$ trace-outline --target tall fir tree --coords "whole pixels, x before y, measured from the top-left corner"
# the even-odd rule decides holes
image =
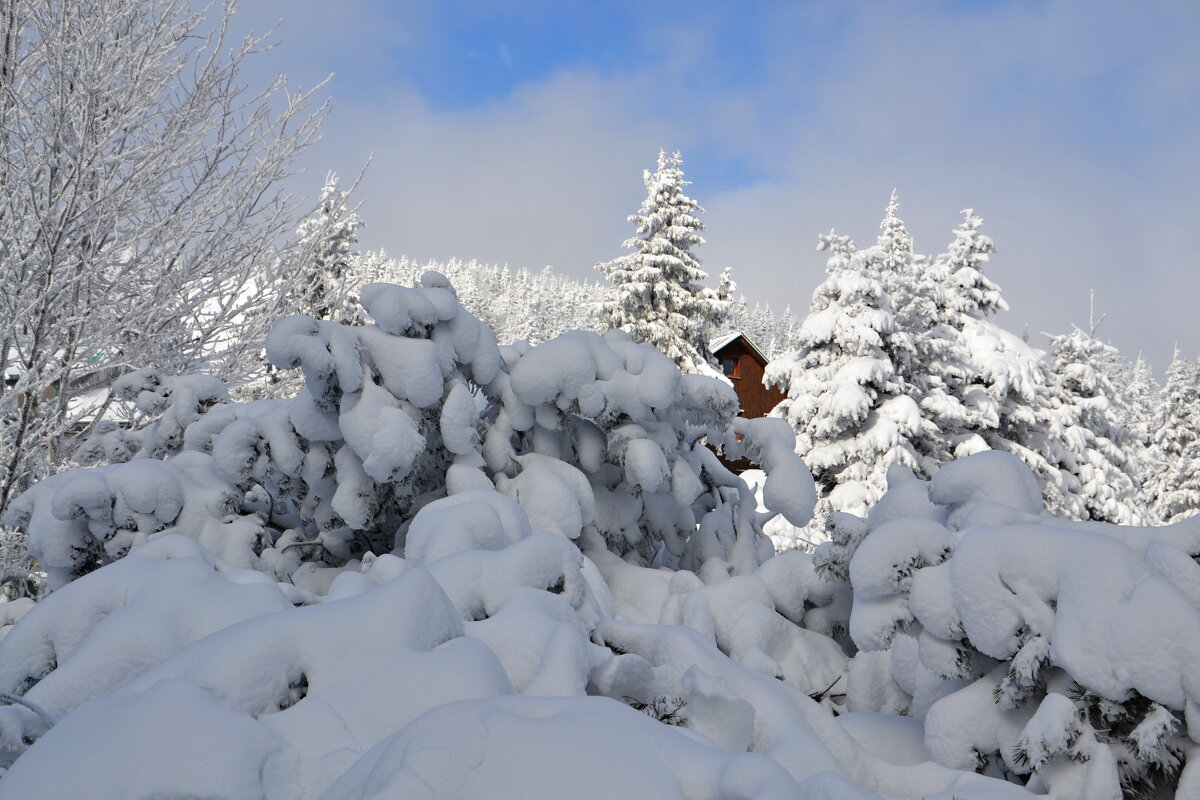
[[[731,300],[702,285],[708,277],[692,250],[705,242],[700,234],[705,226],[695,214],[705,211],[698,202],[684,193],[685,181],[679,153],[669,156],[661,150],[656,171],[643,173],[647,194],[640,213],[627,218],[636,226],[636,235],[623,243],[634,252],[597,266],[612,287],[598,307],[598,317],[605,327],[627,330],[636,340],[650,344],[670,357],[683,371],[717,374],[706,341],[728,312]]]
[[[948,321],[957,322],[955,327],[962,329],[964,317],[982,319],[1008,309],[999,287],[984,274],[983,269],[994,251],[994,240],[980,231],[983,221],[972,209],[964,209],[964,221],[956,228],[953,239],[945,253],[934,259],[928,270],[929,277],[938,284],[940,293],[939,304]]]
[[[1200,371],[1196,362],[1181,359],[1177,349],[1167,372],[1151,443],[1151,459],[1156,468],[1156,477],[1148,482],[1148,498],[1161,523],[1170,524],[1195,515],[1200,508],[1200,400],[1197,396],[1200,391]]]
[[[1155,377],[1153,368],[1140,354],[1127,370],[1113,377],[1114,385],[1124,388],[1126,414],[1125,423],[1135,438],[1133,460],[1138,482],[1143,488],[1144,505],[1150,524],[1159,522],[1156,508],[1149,498],[1146,489],[1158,473],[1152,445],[1152,437],[1155,430],[1155,421],[1162,389]]]
[[[880,268],[885,287],[895,304],[896,331],[891,338],[895,345],[895,363],[898,376],[908,394],[918,401],[923,415],[929,423],[914,443],[921,456],[921,473],[927,476],[952,458],[987,448],[980,437],[972,432],[973,422],[971,411],[964,403],[965,387],[972,375],[968,356],[959,331],[941,318],[937,301],[939,288],[928,274],[927,260],[915,252],[913,240],[900,216],[898,196],[893,191],[881,223],[877,246],[882,252]]]
[[[1049,387],[1052,406],[1058,417],[1068,457],[1059,467],[1077,479],[1088,519],[1127,525],[1144,524],[1147,520],[1133,455],[1137,440],[1124,422],[1127,415],[1126,402],[1103,368],[1117,356],[1116,349],[1096,338],[1093,330],[1087,333],[1076,327],[1068,334],[1049,336],[1054,358]]]
[[[1155,417],[1158,411],[1161,387],[1155,377],[1152,366],[1139,354],[1134,360],[1128,359],[1114,347],[1099,354],[1096,364],[1122,400],[1116,407],[1120,422],[1130,433],[1132,440],[1126,450],[1134,480],[1141,489],[1139,496],[1144,524],[1159,524],[1154,504],[1148,499],[1149,486],[1159,473],[1154,463],[1151,441]],[[1093,312],[1093,330],[1097,323]]]
[[[765,383],[781,387],[788,395],[771,413],[788,420],[797,435],[797,449],[813,473],[822,499],[827,499],[834,510],[864,515],[886,489],[886,470],[895,463],[918,470],[920,459],[913,442],[928,424],[896,375],[894,335],[896,330],[892,304],[879,273],[885,252],[878,247],[858,252],[848,237],[831,233],[820,237],[819,249],[830,251],[826,280],[815,290],[810,313],[800,327],[797,350],[767,364]]]
[[[1062,424],[1051,408],[1044,354],[1019,337],[998,326],[991,317],[1008,308],[999,286],[987,277],[983,270],[995,249],[992,239],[980,231],[983,220],[968,208],[946,252],[932,259],[924,273],[935,287],[936,318],[927,335],[929,347],[935,338],[947,338],[957,356],[944,361],[949,366],[943,378],[943,414],[958,421],[948,441],[953,456],[964,456],[985,446],[1018,455],[1037,475],[1049,510],[1079,518],[1087,514],[1076,477],[1060,468],[1070,458],[1062,437]],[[957,373],[963,354],[966,359],[965,369]]]
[[[327,175],[316,211],[299,225],[297,232],[304,250],[308,254],[306,279],[301,286],[301,294],[295,298],[296,313],[304,313],[319,319],[332,319],[336,310],[341,309],[348,286],[347,278],[351,268],[351,263],[356,256],[357,232],[364,224],[356,211],[347,205],[352,190],[340,190],[338,176],[332,172]]]

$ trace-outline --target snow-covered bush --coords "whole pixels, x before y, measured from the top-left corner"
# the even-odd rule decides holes
[[[775,553],[760,524],[773,512],[803,526],[816,494],[784,420],[735,418],[732,391],[719,380],[680,373],[668,358],[622,334],[571,333],[536,347],[498,348],[488,329],[464,311],[441,276],[429,273],[415,289],[375,284],[362,293],[376,324],[356,327],[297,317],[280,322],[269,343],[276,364],[302,368],[306,387],[293,399],[232,403],[214,383],[142,372],[121,386],[155,421],[97,437],[92,453],[114,463],[57,474],[28,491],[11,511],[59,588],[31,608],[23,604],[0,644],[0,753],[10,767],[0,780],[0,797],[146,798],[179,795],[235,798],[550,797],[879,798],[875,792],[936,798],[1028,798],[1021,788],[929,762],[919,730],[854,712],[839,719],[848,661],[845,645],[826,635],[849,625],[849,591],[821,575],[807,552]],[[706,440],[762,465],[761,513],[750,486],[721,467]]]
[[[314,557],[336,565],[363,554],[402,551],[409,524],[419,509],[440,497],[477,488],[496,489],[519,500],[537,527],[573,538],[598,535],[613,551],[647,563],[698,565],[713,555],[734,559],[739,571],[752,571],[772,550],[760,527],[762,519],[745,484],[721,467],[706,442],[753,454],[767,469],[767,506],[801,523],[811,515],[811,480],[792,450],[790,433],[782,423],[738,419],[734,391],[720,380],[680,373],[666,356],[618,331],[600,335],[575,330],[537,347],[498,348],[492,331],[463,309],[443,275],[429,271],[418,288],[372,283],[360,295],[375,324],[355,327],[307,317],[285,318],[269,334],[268,355],[279,368],[300,368],[305,386],[293,399],[233,403],[216,380],[203,376],[169,377],[147,369],[125,376],[115,390],[154,420],[135,430],[115,429],[95,436],[85,452],[117,463],[92,469],[65,472],[39,484],[14,502],[6,519],[29,530],[29,547],[58,586],[166,530],[189,534],[231,564],[284,576]]]
[[[585,556],[565,536],[533,529],[518,503],[493,491],[474,490],[432,503],[419,513],[403,555],[371,556],[343,568],[299,570],[287,584],[224,563],[187,536],[164,533],[120,560],[65,586],[34,607],[0,644],[0,690],[17,700],[0,711],[0,748],[13,766],[0,780],[0,797],[144,798],[177,795],[235,798],[338,798],[522,796],[783,798],[814,797],[879,798],[871,789],[936,797],[1029,797],[1019,789],[929,763],[912,735],[858,714],[843,724],[812,698],[842,674],[845,656],[834,643],[789,621],[828,593],[800,552],[768,560],[751,575],[732,577],[712,563],[701,575],[635,566],[602,549]],[[658,720],[629,706],[628,697],[673,703],[682,718]]]
[[[986,452],[947,465],[930,481],[898,480],[859,528],[863,533],[850,554],[847,575],[855,593],[849,632],[859,650],[851,663],[847,703],[850,710],[910,714],[923,720],[927,753],[941,765],[1027,779],[1029,788],[1065,800],[1127,797],[1169,786],[1185,797],[1200,792],[1200,744],[1196,732],[1200,685],[1200,525],[1184,523],[1156,529],[1072,522],[1043,513],[1038,483],[1025,466],[1008,453]],[[817,558],[839,563],[831,544]]]

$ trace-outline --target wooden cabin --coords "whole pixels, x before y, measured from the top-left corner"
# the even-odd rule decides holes
[[[763,379],[768,359],[750,339],[740,332],[734,331],[721,336],[710,343],[710,349],[719,363],[725,376],[731,380],[742,407],[741,417],[757,418],[766,416],[787,395],[775,388],[768,388],[763,385]]]
[[[787,396],[777,388],[767,388],[762,384],[768,359],[749,338],[739,331],[732,331],[710,342],[710,349],[720,365],[723,373],[732,383],[741,405],[740,417],[753,418],[765,417],[780,402]],[[728,461],[722,458],[722,463],[736,473],[755,466],[749,460]]]

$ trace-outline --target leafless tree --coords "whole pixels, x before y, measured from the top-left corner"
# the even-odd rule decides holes
[[[230,41],[233,0],[196,12],[186,0],[0,0],[0,371],[0,508],[33,480],[54,470],[106,401],[95,388],[128,368],[152,365],[164,370],[209,369],[232,383],[253,366],[265,330],[286,297],[300,245],[286,243],[300,215],[296,201],[281,188],[294,170],[295,157],[316,140],[328,107],[313,102],[314,90],[292,92],[282,76],[260,91],[241,84],[242,64],[270,46],[269,36]]]

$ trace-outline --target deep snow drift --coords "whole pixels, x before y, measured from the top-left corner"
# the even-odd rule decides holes
[[[865,518],[835,514],[831,540],[813,552],[775,552],[762,527],[775,513],[799,527],[811,516],[815,490],[783,420],[739,420],[730,390],[717,379],[681,375],[668,359],[622,335],[569,334],[536,347],[498,348],[491,332],[463,310],[441,275],[427,274],[417,289],[377,285],[362,296],[376,324],[358,327],[294,317],[278,325],[268,348],[277,364],[302,368],[306,387],[294,400],[231,404],[219,383],[140,372],[118,387],[156,420],[140,430],[109,432],[91,447],[109,465],[59,474],[22,495],[10,512],[58,588],[37,605],[15,609],[0,645],[0,750],[11,767],[0,781],[0,797],[445,798],[493,797],[800,798],[1115,798],[1140,786],[1178,787],[1177,797],[1200,796],[1200,521],[1153,530],[1064,521],[1043,513],[1037,481],[1015,457],[990,450],[950,464],[926,482],[892,469],[887,492]],[[749,452],[767,476],[759,494],[722,468],[704,441]]]

